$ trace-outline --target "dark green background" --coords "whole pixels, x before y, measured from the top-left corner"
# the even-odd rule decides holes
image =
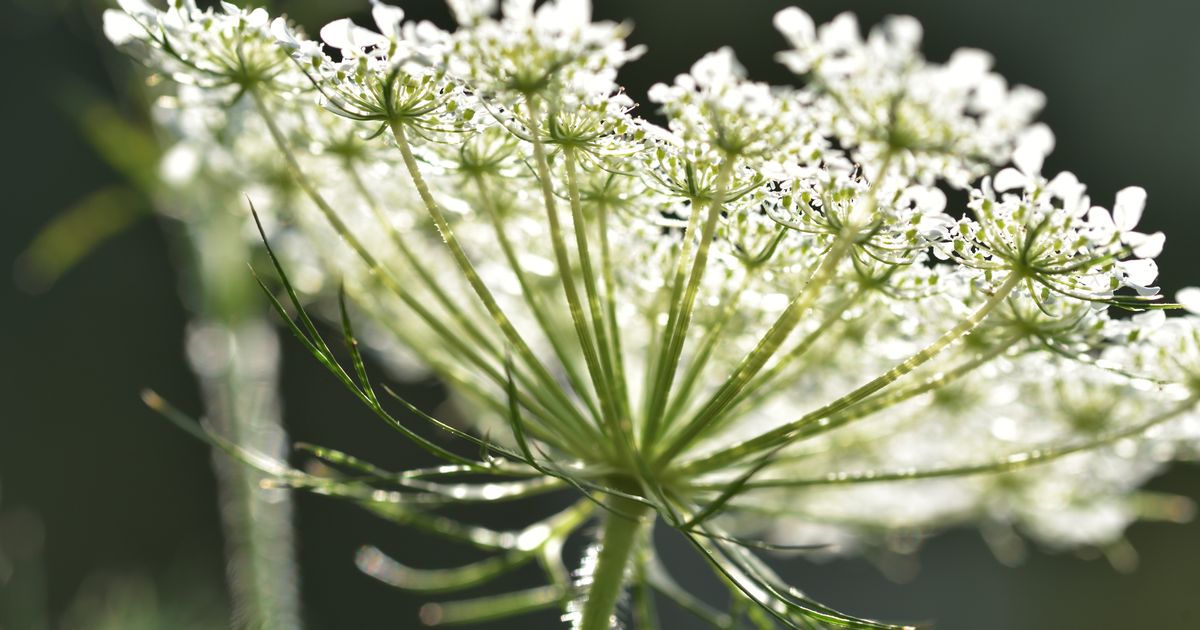
[[[153,415],[138,401],[138,391],[150,385],[190,412],[201,407],[180,350],[185,317],[161,224],[147,220],[106,244],[46,294],[30,295],[0,280],[0,406],[0,545],[45,575],[43,596],[0,596],[0,621],[45,608],[56,628],[72,603],[111,576],[144,576],[168,607],[188,604],[222,617],[222,565],[214,489],[206,450]],[[853,9],[869,24],[885,13],[912,13],[926,25],[926,53],[938,60],[964,44],[992,51],[1008,79],[1037,86],[1050,97],[1044,117],[1059,138],[1048,168],[1075,171],[1103,205],[1123,186],[1140,183],[1151,192],[1145,227],[1168,231],[1161,284],[1169,290],[1200,282],[1197,184],[1200,96],[1200,3],[1171,0],[924,0],[801,3],[820,20]],[[1016,570],[999,566],[972,531],[951,532],[932,541],[921,554],[922,572],[909,583],[896,585],[860,559],[814,565],[798,559],[781,562],[785,574],[818,598],[854,612],[899,620],[936,620],[942,629],[1200,628],[1200,525],[1135,524],[1129,535],[1142,556],[1136,574],[1116,574],[1106,562],[1038,552]],[[0,229],[0,266],[7,268],[42,225],[70,203],[118,178],[81,139],[71,119],[75,102],[66,87],[82,85],[110,98],[131,63],[106,47],[96,33],[98,4],[81,0],[8,0],[0,26],[4,49],[2,114],[4,227]],[[372,542],[417,567],[466,556],[427,537],[389,527],[345,505],[305,495],[297,501],[304,602],[310,627],[318,629],[415,628],[415,600],[356,573],[350,561],[357,545]],[[691,0],[598,0],[597,15],[635,21],[634,41],[651,45],[650,52],[623,75],[636,100],[654,80],[669,80],[705,52],[728,43],[757,78],[782,83],[790,79],[771,57],[784,43],[769,24],[774,11],[792,2]],[[285,343],[286,418],[294,438],[338,447],[396,467],[411,466],[416,455],[361,408],[294,343]],[[283,0],[274,4],[311,25],[364,8],[363,2]],[[1200,468],[1180,464],[1151,486],[1200,498]],[[412,13],[445,19],[439,1],[410,0],[401,4]],[[684,572],[700,566],[668,535],[669,559]],[[32,514],[44,525],[44,545],[18,525]],[[506,627],[556,627],[547,616]],[[24,568],[25,588],[41,579]],[[425,388],[425,402],[436,402],[437,388]],[[666,628],[691,627],[678,616]]]

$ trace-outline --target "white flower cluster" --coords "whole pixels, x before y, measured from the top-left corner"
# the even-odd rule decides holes
[[[318,299],[339,281],[369,324],[364,340],[405,370],[420,366],[446,381],[478,429],[523,447],[533,469],[586,490],[622,488],[678,527],[723,541],[764,532],[773,540],[843,550],[895,546],[894,532],[977,522],[992,542],[1023,533],[1051,545],[1111,547],[1133,519],[1163,515],[1136,487],[1169,461],[1195,455],[1200,434],[1200,316],[1113,316],[1112,309],[1154,310],[1160,236],[1136,232],[1147,194],[1136,186],[1119,192],[1112,211],[1093,206],[1074,175],[1040,173],[1054,136],[1034,119],[1044,99],[1031,88],[1009,88],[982,51],[962,50],[940,65],[920,56],[921,26],[912,18],[891,18],[864,38],[850,14],[819,27],[798,8],[779,12],[775,23],[794,48],[779,57],[799,77],[799,88],[753,83],[727,48],[649,94],[667,118],[666,129],[636,116],[616,82],[618,68],[643,52],[625,45],[625,25],[592,22],[588,0],[506,0],[497,18],[491,2],[452,1],[457,30],[404,21],[403,10],[373,1],[374,31],[341,19],[320,30],[322,42],[259,10],[200,11],[187,0],[161,12],[135,0],[105,16],[108,36],[166,77],[158,110],[179,143],[164,167],[190,186],[250,194],[297,288]],[[967,208],[949,207],[946,188],[969,190]],[[1180,301],[1197,311],[1195,291],[1181,293]],[[586,606],[576,622],[591,627]]]
[[[926,183],[940,177],[961,188],[992,166],[1008,162],[1017,137],[1027,129],[1045,101],[1041,93],[1021,85],[1010,90],[1002,77],[990,71],[992,58],[982,50],[958,49],[945,64],[928,63],[920,56],[921,25],[912,17],[890,17],[863,39],[854,15],[843,14],[818,29],[808,15],[795,7],[778,13],[775,22],[794,48],[778,56],[791,70],[806,77],[823,102],[819,109],[828,133],[855,151],[856,162],[868,163],[889,151],[899,153],[905,174]]]
[[[244,10],[222,1],[222,11],[200,10],[194,0],[171,0],[167,11],[160,11],[145,0],[119,0],[120,10],[105,13],[104,32],[113,43],[127,48],[156,70],[165,74],[180,84],[201,86],[212,91],[226,88],[245,89],[255,84],[283,82],[290,75],[286,57],[269,33],[269,14],[263,9]]]

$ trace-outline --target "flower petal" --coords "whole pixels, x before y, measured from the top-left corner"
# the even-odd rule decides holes
[[[1122,279],[1127,287],[1133,288],[1140,295],[1156,295],[1159,287],[1152,287],[1153,282],[1158,280],[1158,265],[1151,260],[1145,259],[1143,260],[1129,260],[1117,264],[1117,268],[1121,270]]]
[[[1132,248],[1133,255],[1139,258],[1155,258],[1162,252],[1165,242],[1165,235],[1161,232],[1157,232],[1149,235],[1134,233],[1127,234],[1127,242]]]
[[[109,9],[103,13],[103,31],[106,37],[116,46],[121,46],[138,39],[146,36],[146,30],[132,16],[119,10]]]
[[[131,15],[142,16],[154,15],[158,13],[157,9],[145,0],[117,0],[117,3],[121,10]]]
[[[399,39],[401,35],[401,24],[405,14],[402,8],[382,3],[377,0],[373,0],[372,5],[372,16],[380,33],[391,38]]]
[[[1053,134],[1045,124],[1036,124],[1021,134],[1017,141],[1017,145],[1012,158],[1013,164],[1023,173],[1027,175],[1040,175],[1046,156],[1052,152],[1055,144],[1055,139]]]
[[[1129,231],[1134,229],[1140,220],[1144,209],[1147,196],[1145,189],[1137,186],[1130,186],[1118,192],[1113,210],[1113,218],[1118,228],[1122,231]]]
[[[1016,169],[1010,168],[1005,168],[995,175],[993,183],[994,190],[998,192],[1005,192],[1011,190],[1024,188],[1028,178],[1021,172]]]
[[[810,46],[815,42],[816,32],[814,21],[806,12],[797,7],[788,7],[775,14],[773,21],[775,26],[785,37],[793,47],[802,49]]]
[[[388,42],[387,38],[379,34],[356,25],[349,18],[343,18],[330,23],[323,27],[320,32],[321,39],[330,46],[341,50],[345,53],[361,53],[364,48],[375,46],[386,46]]]
[[[1188,287],[1179,290],[1176,294],[1176,300],[1188,312],[1196,315],[1200,315],[1200,288],[1194,287]]]

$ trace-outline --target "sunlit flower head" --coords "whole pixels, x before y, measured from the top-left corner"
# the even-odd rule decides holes
[[[1095,205],[1074,174],[1042,174],[1055,137],[1035,119],[1044,98],[1032,88],[1009,87],[985,52],[964,48],[940,64],[921,56],[921,26],[911,17],[891,17],[864,36],[848,13],[819,27],[800,9],[785,9],[774,20],[790,44],[778,59],[799,76],[798,87],[755,82],[725,47],[648,93],[653,112],[638,112],[617,79],[620,68],[643,52],[626,44],[627,24],[593,21],[587,0],[502,1],[453,1],[454,31],[406,19],[402,9],[373,1],[371,27],[337,19],[311,39],[284,19],[230,7],[205,13],[178,1],[164,11],[130,0],[106,16],[107,34],[157,74],[158,120],[175,144],[163,166],[173,188],[192,199],[250,196],[282,290],[269,296],[303,344],[371,411],[446,465],[392,474],[335,451],[315,449],[320,475],[211,439],[284,485],[348,498],[384,516],[497,553],[494,559],[442,572],[415,572],[374,549],[358,558],[365,571],[401,588],[458,590],[536,559],[547,575],[544,587],[503,596],[515,611],[560,605],[568,622],[584,630],[609,630],[629,582],[681,598],[658,565],[647,522],[680,529],[731,588],[734,599],[791,628],[901,628],[832,611],[782,583],[751,550],[792,544],[814,553],[912,554],[920,541],[893,534],[974,524],[1003,561],[1016,559],[1023,536],[1056,547],[1118,547],[1129,523],[1163,506],[1139,495],[1138,486],[1172,460],[1195,457],[1200,393],[1200,296],[1193,288],[1176,297],[1190,315],[1175,316],[1155,285],[1163,236],[1137,231],[1148,193],[1135,185],[1118,192],[1109,209]],[[471,525],[435,511],[443,505],[517,500],[547,492],[573,493],[573,507],[512,533]],[[402,379],[433,375],[446,385],[461,423],[443,422],[377,388],[359,354],[359,340]],[[596,515],[603,523],[601,538],[570,571],[561,545]],[[425,611],[426,620],[476,622],[495,600],[442,603]],[[305,308],[338,319],[350,356],[331,350]],[[471,445],[471,456],[424,435],[425,424]],[[640,117],[663,114],[665,127]]]

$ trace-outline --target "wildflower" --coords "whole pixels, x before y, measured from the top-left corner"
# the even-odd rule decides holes
[[[657,84],[648,92],[650,100],[661,104],[669,119],[670,128],[682,139],[686,151],[699,159],[711,160],[747,158],[761,160],[772,156],[804,153],[807,161],[819,160],[820,154],[804,150],[805,140],[812,141],[812,136],[795,136],[787,131],[806,127],[802,112],[803,104],[793,95],[778,92],[765,84],[746,81],[744,68],[737,62],[731,49],[723,48],[707,55],[695,63],[688,74],[679,75],[673,85]]]
[[[321,36],[325,45],[340,52],[340,60],[334,60],[322,47],[298,34],[281,17],[274,20],[270,28],[283,48],[289,50],[301,70],[312,83],[324,106],[338,114],[356,121],[381,123],[379,134],[394,124],[402,124],[426,134],[453,132],[457,126],[470,120],[474,111],[458,87],[423,59],[421,45],[440,36],[433,27],[418,30],[410,24],[403,24],[403,10],[376,2],[372,7],[379,33],[357,26],[348,19],[337,20],[321,28]]]
[[[1032,121],[1042,102],[1037,91],[1008,87],[982,51],[960,51],[941,65],[920,57],[921,28],[912,18],[892,18],[863,38],[850,15],[818,28],[796,8],[775,18],[793,47],[779,58],[807,81],[801,88],[781,88],[751,81],[728,48],[716,51],[649,96],[668,115],[668,129],[638,118],[616,80],[619,68],[642,52],[625,44],[625,25],[593,21],[584,0],[507,1],[493,18],[491,2],[452,2],[457,31],[406,22],[399,8],[373,2],[374,31],[339,19],[311,42],[281,19],[271,23],[270,45],[293,59],[244,88],[251,101],[228,109],[241,123],[215,135],[180,123],[180,134],[275,164],[291,185],[265,222],[287,224],[269,254],[299,315],[287,321],[308,349],[375,414],[448,464],[440,468],[388,473],[324,448],[313,453],[333,468],[325,477],[299,471],[209,436],[244,461],[270,471],[276,483],[352,499],[383,515],[494,551],[505,568],[538,558],[548,574],[545,588],[504,595],[514,610],[557,605],[576,628],[610,628],[616,603],[630,579],[676,596],[657,564],[645,528],[655,519],[680,530],[733,588],[734,597],[789,627],[898,628],[832,611],[782,583],[750,550],[782,544],[819,545],[828,553],[881,548],[896,540],[879,532],[977,523],[1005,558],[1015,530],[1053,545],[1119,545],[1124,526],[1137,517],[1135,487],[1172,458],[1188,456],[1200,369],[1193,369],[1195,316],[1109,318],[1108,308],[1153,309],[1160,236],[1136,232],[1146,195],[1139,187],[1119,192],[1112,212],[1092,205],[1084,186],[1070,173],[1042,176],[1054,135]],[[417,364],[444,381],[485,439],[404,407],[486,452],[479,461],[456,454],[393,416],[358,357],[357,320],[366,345],[408,375]],[[556,489],[582,495],[573,507],[518,532],[498,532],[453,521],[433,511],[444,503],[513,500]],[[304,311],[305,301],[329,302],[329,277],[345,287],[337,306],[354,369],[343,369]],[[176,19],[129,3],[109,20],[114,40],[127,47],[167,51],[158,31],[131,29]],[[603,531],[569,585],[561,542],[595,515]],[[421,588],[400,563],[372,551],[359,559],[365,571],[404,588]],[[476,564],[436,573],[445,588],[473,586],[494,564]],[[253,46],[264,46],[265,17],[227,10],[211,19],[254,31]],[[177,86],[166,102],[212,113],[192,92],[222,89],[216,82]],[[427,608],[442,619],[470,621],[479,601]],[[942,183],[970,190],[967,216],[949,207]],[[153,70],[175,72],[181,58],[157,53],[142,57]],[[256,196],[268,169],[240,173]],[[199,37],[209,54],[228,44]],[[1178,299],[1197,310],[1194,292]]]
[[[929,63],[918,52],[923,29],[911,17],[890,17],[863,39],[853,14],[843,14],[817,29],[808,15],[794,7],[777,14],[775,24],[794,48],[779,55],[780,61],[809,81],[811,89],[820,96],[818,104],[826,113],[826,127],[844,146],[853,148],[856,162],[865,163],[885,153],[896,153],[903,172],[927,184],[931,178],[943,178],[957,187],[963,187],[990,167],[1006,163],[1011,155],[1016,141],[1041,108],[1044,99],[1040,92],[1021,86],[1009,90],[1003,78],[990,71],[991,57],[982,51],[969,49],[957,50],[945,64]]]
[[[569,99],[574,95],[606,95],[614,90],[617,69],[625,63],[639,57],[643,51],[641,47],[626,48],[624,38],[629,28],[625,25],[606,22],[592,23],[590,3],[585,0],[549,0],[535,10],[533,0],[507,0],[501,4],[501,19],[479,19],[485,14],[482,4],[467,9],[464,2],[452,5],[463,26],[455,33],[451,49],[444,61],[449,71],[472,85],[481,94],[511,105],[515,98],[555,94],[557,98]]]
[[[236,96],[251,88],[274,83],[285,68],[286,60],[270,35],[268,14],[264,9],[244,10],[226,2],[221,2],[221,11],[199,9],[193,0],[171,0],[169,8],[162,13],[144,0],[121,0],[121,10],[107,10],[104,15],[106,33],[115,44],[124,47],[177,82],[197,85],[216,91],[227,88]]]
[[[978,223],[960,222],[958,233],[972,242],[955,242],[956,254],[967,251],[973,260],[963,263],[983,269],[1009,269],[1024,275],[1041,287],[1034,293],[1042,302],[1062,297],[1086,300],[1106,300],[1120,287],[1133,287],[1141,297],[1152,298],[1158,290],[1150,285],[1158,275],[1153,259],[1161,250],[1163,238],[1161,234],[1149,236],[1133,231],[1145,202],[1145,191],[1139,188],[1127,188],[1118,193],[1115,213],[1121,223],[1116,223],[1106,209],[1091,206],[1084,186],[1070,173],[1062,173],[1048,181],[1037,174],[1006,169],[997,174],[995,180],[984,179],[981,187],[973,191],[970,206],[978,218]],[[1008,192],[1016,187],[1020,194]]]

